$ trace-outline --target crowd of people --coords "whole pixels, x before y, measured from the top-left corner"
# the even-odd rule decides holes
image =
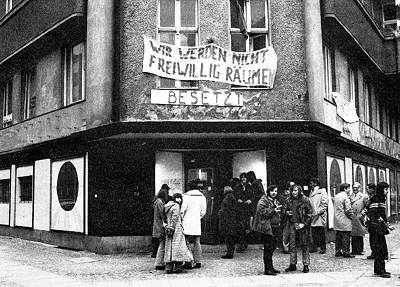
[[[318,178],[312,178],[309,182],[307,193],[305,195],[302,186],[289,182],[283,191],[279,192],[277,185],[269,185],[265,191],[261,182],[252,170],[231,180],[230,185],[223,187],[224,195],[219,212],[219,233],[225,240],[227,251],[221,258],[232,259],[235,252],[245,252],[251,234],[257,234],[263,245],[264,274],[273,276],[281,272],[273,266],[273,254],[278,246],[283,252],[289,254],[289,264],[285,271],[289,272],[297,270],[297,250],[301,249],[304,274],[309,272],[310,253],[318,252],[322,254],[326,253],[326,238],[328,197],[326,189],[320,186]],[[374,259],[374,273],[384,278],[390,278],[391,274],[385,271],[385,264],[388,254],[385,237],[391,227],[387,222],[385,200],[389,185],[383,182],[367,185],[367,193],[361,193],[361,183],[355,182],[352,187],[347,183],[340,184],[333,200],[335,240],[335,257],[353,258],[357,255],[363,255],[365,234],[369,232],[371,253],[367,258]],[[189,183],[189,190],[182,195],[178,193],[169,198],[168,192],[169,188],[165,183],[161,188],[154,203],[153,246],[153,255],[156,259],[155,264],[156,270],[164,270],[168,273],[180,273],[184,269],[200,268],[202,259],[200,240],[201,232],[201,221],[206,211],[206,199],[195,183]]]

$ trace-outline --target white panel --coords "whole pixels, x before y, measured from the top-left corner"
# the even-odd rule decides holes
[[[15,215],[16,197],[16,167],[17,166],[13,165],[11,167],[11,175],[10,188],[11,192],[10,203],[10,226],[15,226]]]
[[[9,225],[10,223],[10,202],[6,203],[0,203],[0,224],[3,225]],[[7,170],[0,170],[0,180],[10,180],[10,169],[5,169]]]
[[[31,165],[32,166],[28,166],[18,167],[17,170],[17,177],[21,177],[34,175],[33,174],[33,166]]]
[[[333,198],[332,198],[331,194],[330,185],[330,172],[332,161],[335,159],[338,163],[340,171],[341,179],[342,184],[345,180],[345,164],[344,160],[337,158],[334,158],[330,156],[326,157],[327,166],[326,171],[327,169],[327,175],[328,195],[328,199],[329,197],[328,204],[328,228],[333,228],[334,218]]]
[[[3,225],[9,225],[10,221],[9,220],[10,204],[8,203],[0,203],[0,224]]]
[[[182,193],[184,192],[184,179],[183,158],[183,154],[178,152],[156,152],[155,177],[155,194],[157,194],[163,184],[167,184],[172,189],[168,192],[171,194],[179,192]]]
[[[257,150],[259,151],[254,151],[238,152],[233,154],[232,168],[233,170],[233,177],[239,178],[240,174],[244,172],[253,171],[258,179],[261,179],[265,190],[266,189],[267,179],[266,153],[265,150]]]
[[[87,236],[88,232],[88,211],[88,201],[89,203],[88,195],[88,178],[89,162],[88,164],[89,157],[87,152],[85,155],[85,193],[85,215],[86,213],[85,220],[85,233]]]
[[[0,180],[5,179],[10,179],[10,169],[6,169],[4,170],[0,170]]]
[[[366,167],[363,165],[359,165],[361,164],[354,163],[353,166],[353,177],[355,182],[356,180],[356,171],[358,167],[360,167],[362,175],[363,181],[361,182],[360,183],[362,187],[362,192],[365,193],[366,193],[367,178],[366,177]]]
[[[345,182],[349,183],[351,186],[353,182],[352,169],[352,159],[347,157],[345,157]]]
[[[372,183],[370,182],[369,176],[371,169],[374,175],[374,182],[371,182],[375,184],[377,184],[378,177],[377,176],[376,168],[368,166],[367,171],[367,173],[368,183]]]
[[[50,231],[50,196],[51,192],[50,187],[50,182],[51,178],[50,169],[51,162],[50,159],[35,161],[34,189],[34,224],[33,228],[39,230],[43,230]]]
[[[16,171],[16,194],[15,217],[15,225],[25,227],[32,227],[32,223],[33,203],[32,201],[28,202],[20,202],[20,187],[18,178],[22,177],[33,176],[33,166],[26,166],[22,167],[18,167]],[[33,195],[32,198],[33,200]]]
[[[84,189],[85,191],[84,182],[84,159],[82,156],[81,158],[77,158],[59,161],[52,163],[52,176],[51,199],[51,229],[56,230],[79,232],[84,233]],[[68,211],[64,210],[61,206],[58,199],[57,190],[57,181],[60,169],[65,162],[71,162],[75,167],[78,179],[78,194],[76,202],[72,210]]]

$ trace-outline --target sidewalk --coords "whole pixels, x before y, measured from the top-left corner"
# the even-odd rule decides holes
[[[244,253],[235,254],[234,260],[225,260],[220,258],[226,247],[222,245],[203,245],[204,265],[201,269],[190,270],[181,274],[172,274],[168,275],[163,271],[155,271],[153,266],[154,260],[147,254],[130,254],[100,255],[83,251],[76,251],[61,249],[54,246],[6,237],[0,237],[0,287],[47,287],[58,286],[63,287],[74,286],[104,287],[108,286],[125,287],[130,286],[139,287],[158,286],[167,287],[188,286],[192,287],[235,286],[346,286],[374,287],[381,286],[400,286],[400,228],[400,224],[395,224],[396,229],[387,238],[391,258],[386,265],[387,271],[392,272],[392,278],[388,279],[373,276],[373,261],[365,258],[370,253],[367,237],[365,243],[366,254],[352,259],[334,257],[334,244],[327,244],[327,254],[322,255],[313,253],[311,257],[310,273],[305,274],[301,272],[302,266],[300,253],[298,266],[299,271],[288,273],[283,272],[277,276],[263,276],[262,253],[258,245],[253,245]],[[284,254],[277,250],[274,255],[274,263],[276,268],[282,271],[288,264],[288,255]]]

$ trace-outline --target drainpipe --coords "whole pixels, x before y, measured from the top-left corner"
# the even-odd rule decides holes
[[[320,1],[318,0],[304,0],[305,31],[305,53],[306,63],[307,83],[309,99],[310,117],[312,121],[324,122],[324,77],[323,79],[324,71],[323,61],[322,38],[321,18]]]
[[[87,128],[91,128],[111,122],[113,89],[113,58],[114,54],[113,39],[114,7],[114,0],[87,0],[87,18],[86,59],[87,63],[86,84],[87,124]]]

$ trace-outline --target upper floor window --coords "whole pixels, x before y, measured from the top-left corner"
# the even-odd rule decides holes
[[[198,0],[159,0],[159,16],[158,37],[161,42],[173,45],[182,46],[196,46],[198,42],[198,19],[197,14]],[[159,88],[180,88],[195,87],[198,85],[198,81],[181,81],[161,77],[159,80]]]
[[[85,46],[83,42],[70,47],[65,48],[63,52],[63,83],[64,105],[65,106],[69,105],[82,100],[85,98]]]
[[[398,25],[398,16],[397,9],[398,9],[394,1],[385,0],[383,4],[383,27],[391,29],[395,31]]]
[[[371,104],[370,106],[371,100],[371,88],[370,83],[366,80],[364,78],[363,85],[363,90],[364,108],[364,122],[368,124],[371,124],[372,113]]]
[[[31,69],[29,70],[23,71],[21,74],[21,104],[22,112],[21,110],[23,120],[28,119],[35,116],[35,110],[36,102],[35,104],[36,99],[34,96],[33,90],[34,70],[35,69]]]
[[[335,60],[335,55],[334,50],[329,48],[328,46],[324,45],[323,48],[324,70],[324,91],[325,95],[324,96],[326,100],[332,101],[332,92],[336,92],[336,81]]]
[[[12,125],[12,79],[10,79],[4,83],[0,88],[0,90],[2,98],[3,108],[3,127],[6,127]]]
[[[231,50],[239,52],[250,52],[262,49],[269,45],[268,28],[268,5],[267,0],[230,0],[231,24]]]
[[[359,115],[359,97],[358,78],[358,71],[354,68],[350,67],[348,68],[349,84],[349,96],[350,102],[354,103],[356,108],[357,115]]]
[[[5,6],[6,11],[5,12],[7,13],[11,11],[13,7],[13,0],[5,0],[6,8]]]

